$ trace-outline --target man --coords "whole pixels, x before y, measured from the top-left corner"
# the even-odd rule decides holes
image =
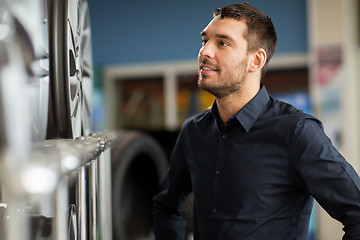
[[[266,66],[275,51],[276,43],[276,34],[272,22],[265,14],[246,3],[229,5],[215,10],[213,19],[201,33],[203,45],[199,52],[199,87],[212,93],[216,98],[212,108],[185,121],[173,150],[167,175],[160,192],[154,199],[154,232],[157,239],[184,239],[183,202],[190,192],[194,192],[194,239],[246,240],[250,239],[263,240],[306,240],[310,216],[314,197],[330,215],[343,223],[345,234],[343,239],[360,239],[360,180],[358,175],[334,147],[324,132],[321,124],[318,120],[287,104],[276,100],[269,96],[261,81]]]

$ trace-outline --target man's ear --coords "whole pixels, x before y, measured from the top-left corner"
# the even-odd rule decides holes
[[[267,57],[266,51],[262,48],[259,49],[251,54],[250,64],[249,69],[250,72],[255,72],[262,69],[266,63]]]

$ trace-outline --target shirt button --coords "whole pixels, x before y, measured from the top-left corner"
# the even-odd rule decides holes
[[[216,175],[220,175],[221,172],[218,170],[216,171]]]
[[[227,137],[226,133],[225,135],[224,133],[222,136],[223,139],[226,139]]]
[[[218,212],[217,211],[217,208],[213,208],[212,211],[214,213]]]

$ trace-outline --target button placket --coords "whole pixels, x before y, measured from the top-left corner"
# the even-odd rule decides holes
[[[222,166],[223,162],[227,156],[226,154],[227,142],[229,136],[226,132],[222,132],[221,134],[220,132],[219,139],[217,149],[217,156],[216,165],[214,171],[215,177],[213,181],[213,196],[211,212],[215,215],[219,214],[219,210],[218,206],[221,201],[220,202],[221,197],[221,193],[222,189],[220,187],[220,182],[221,180],[220,175],[222,175]]]

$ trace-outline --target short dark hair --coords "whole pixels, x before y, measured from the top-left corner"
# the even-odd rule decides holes
[[[276,49],[276,45],[277,39],[276,32],[273,24],[271,20],[268,16],[258,9],[252,6],[246,2],[247,3],[233,4],[214,9],[213,17],[221,16],[221,19],[226,18],[231,18],[239,20],[245,20],[247,25],[248,29],[247,33],[245,33],[244,37],[248,42],[248,51],[250,52],[258,50],[259,48],[263,48],[266,52],[267,58],[264,68],[262,70],[262,76],[264,76],[266,69],[268,63],[272,57]]]

